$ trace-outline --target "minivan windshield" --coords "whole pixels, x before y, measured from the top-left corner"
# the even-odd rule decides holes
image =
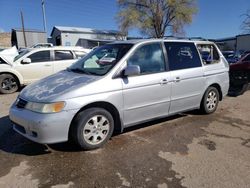
[[[100,75],[104,75],[110,71],[116,64],[129,50],[134,45],[132,44],[108,44],[97,48],[91,52],[83,58],[79,60],[67,69],[68,71],[72,71],[74,72],[88,74],[102,76]]]

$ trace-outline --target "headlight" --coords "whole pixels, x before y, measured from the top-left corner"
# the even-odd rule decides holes
[[[24,107],[27,109],[35,112],[44,113],[54,113],[62,111],[65,105],[65,102],[59,102],[51,103],[45,104],[47,103],[42,103],[28,102],[26,106]]]

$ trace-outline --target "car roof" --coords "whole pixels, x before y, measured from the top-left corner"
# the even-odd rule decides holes
[[[84,51],[88,51],[91,49],[82,48],[84,47],[74,46],[53,46],[51,47],[45,47],[30,49],[32,51],[36,51],[51,50],[73,50]]]
[[[131,40],[117,41],[110,43],[111,44],[137,44],[141,43],[156,42],[185,42],[199,44],[214,44],[214,42],[206,40],[196,40],[180,39],[135,39]]]

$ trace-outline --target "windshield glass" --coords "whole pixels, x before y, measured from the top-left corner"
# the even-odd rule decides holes
[[[110,71],[115,65],[129,50],[133,45],[131,44],[108,44],[95,49],[86,56],[78,61],[70,67],[67,69],[70,71],[81,73],[97,75],[103,75]]]
[[[14,61],[15,61],[22,57],[26,54],[30,52],[30,50],[26,50],[22,52],[18,55],[16,57],[15,55]]]

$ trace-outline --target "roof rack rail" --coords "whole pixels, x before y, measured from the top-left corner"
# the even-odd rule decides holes
[[[191,40],[204,41],[208,41],[210,40],[200,37],[183,37],[169,36],[165,36],[162,38],[166,39],[179,40]]]

